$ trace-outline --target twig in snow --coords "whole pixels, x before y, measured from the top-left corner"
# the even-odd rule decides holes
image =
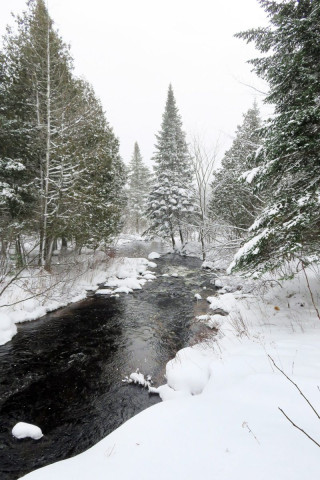
[[[313,406],[303,393],[296,383],[287,376],[284,371],[279,368],[281,367],[278,367],[273,359],[269,354],[268,356],[269,358],[272,362],[276,369],[280,371],[287,379],[288,380],[294,385],[301,395],[305,400],[314,412],[320,421],[320,416]]]
[[[293,422],[279,406],[278,408],[281,412],[293,426],[299,430],[305,435],[320,448],[320,444],[315,440],[306,432],[300,427]]]
[[[247,422],[245,420],[242,425],[242,428],[247,428],[250,434],[253,435],[253,436],[259,445],[260,445],[260,443],[257,438],[253,432],[250,428]]]
[[[310,292],[311,299],[315,310],[317,314],[319,321],[320,319],[320,314],[315,302],[314,298],[310,285],[309,281],[305,268],[304,262],[302,260],[301,262],[302,268],[305,276],[309,292]]]

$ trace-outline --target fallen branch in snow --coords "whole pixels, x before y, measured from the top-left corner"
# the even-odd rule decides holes
[[[308,404],[314,412],[320,421],[320,416],[311,403],[306,397],[301,390],[298,385],[285,374],[285,372],[278,367],[273,359],[269,354],[268,356],[269,358],[272,362],[276,369],[282,373],[297,389],[304,399]]]
[[[300,427],[293,422],[279,406],[278,408],[281,412],[293,426],[299,430],[305,435],[320,448],[320,444],[315,440],[306,432]]]

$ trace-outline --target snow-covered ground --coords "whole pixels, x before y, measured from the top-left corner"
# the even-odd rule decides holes
[[[199,319],[210,323],[217,319],[220,327],[216,341],[181,350],[166,368],[167,384],[157,389],[164,401],[134,417],[85,453],[43,468],[22,477],[27,480],[66,480],[72,478],[79,480],[132,479],[183,480],[302,480],[318,480],[320,476],[320,448],[302,432],[291,424],[290,420],[320,445],[320,385],[320,323],[315,306],[319,305],[320,280],[317,274],[309,270],[308,274],[313,300],[302,271],[292,280],[265,283],[265,290],[251,292],[232,288],[239,280],[220,278],[222,285],[227,282],[229,286],[219,297],[208,298],[208,316]]]
[[[122,293],[130,293],[136,289],[141,289],[145,283],[156,278],[152,269],[156,267],[156,263],[144,258],[110,258],[103,253],[99,252],[72,256],[68,258],[68,266],[60,270],[58,263],[54,267],[54,271],[50,274],[42,269],[25,270],[18,275],[16,279],[6,278],[1,286],[7,284],[9,285],[0,297],[0,345],[7,343],[17,332],[17,323],[36,319],[51,311],[86,298],[88,290],[98,294],[107,295],[118,295]],[[103,288],[98,289],[98,284],[104,284]]]

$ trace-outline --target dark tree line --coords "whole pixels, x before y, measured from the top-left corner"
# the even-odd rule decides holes
[[[123,189],[125,181],[125,170],[119,155],[119,143],[106,119],[101,105],[90,85],[74,76],[69,48],[65,45],[54,27],[43,0],[31,0],[27,2],[28,9],[20,16],[16,16],[14,28],[8,28],[0,58],[0,193],[1,251],[5,256],[15,243],[17,260],[19,264],[25,262],[23,240],[24,235],[31,235],[37,239],[39,250],[39,263],[50,271],[53,250],[57,239],[71,240],[80,246],[87,245],[95,248],[103,242],[107,242],[119,231],[121,211],[125,200]]]

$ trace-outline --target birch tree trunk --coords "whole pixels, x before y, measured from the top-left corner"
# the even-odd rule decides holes
[[[46,134],[46,154],[45,169],[44,188],[45,186],[44,195],[43,227],[42,257],[42,265],[44,265],[46,270],[51,271],[52,246],[52,242],[49,242],[49,247],[47,252],[46,249],[46,245],[48,242],[48,217],[49,183],[49,168],[50,164],[51,142],[51,69],[50,46],[50,31],[49,14],[48,17],[47,40],[47,93],[46,97],[47,105]]]

